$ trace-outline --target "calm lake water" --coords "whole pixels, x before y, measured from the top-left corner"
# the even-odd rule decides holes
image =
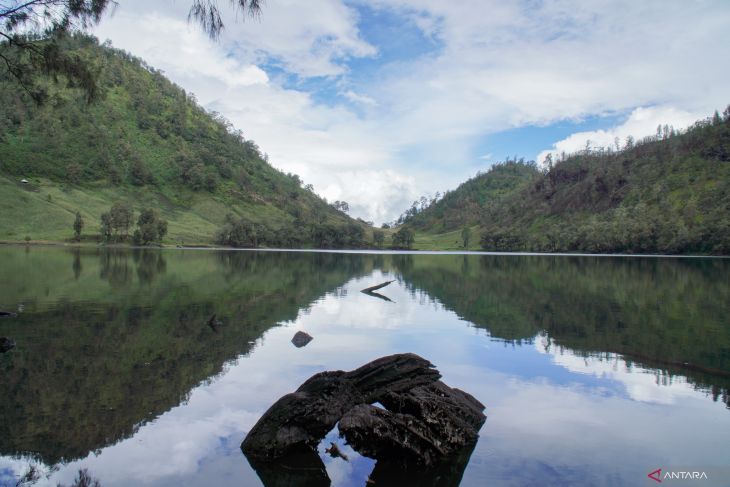
[[[180,250],[112,250],[0,247],[0,310],[17,312],[16,318],[0,318],[0,335],[15,338],[18,347],[0,357],[0,485],[12,485],[34,463],[42,474],[35,486],[70,484],[80,468],[85,468],[106,487],[139,485],[160,486],[255,486],[263,484],[238,447],[250,428],[273,402],[318,371],[355,368],[382,355],[412,351],[434,362],[448,385],[468,391],[486,405],[487,418],[471,456],[427,485],[451,486],[554,485],[656,485],[646,474],[656,469],[730,471],[730,260],[620,257],[394,254]],[[351,461],[322,456],[333,486],[364,486],[375,462],[346,449]],[[295,348],[289,340],[301,329],[315,338],[304,348]],[[379,291],[382,299],[358,291],[388,279],[397,281]],[[730,477],[716,476],[695,485],[729,485]],[[222,322],[217,331],[204,324],[214,312]],[[278,485],[275,472],[268,485]]]

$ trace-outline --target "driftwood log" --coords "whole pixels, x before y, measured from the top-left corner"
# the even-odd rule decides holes
[[[376,292],[375,291],[387,286],[396,280],[390,280],[377,285],[366,288],[360,291],[363,293],[370,296],[385,300],[386,301],[392,302],[392,300],[386,296]]]
[[[284,396],[271,406],[251,430],[241,445],[241,449],[259,474],[269,477],[277,464],[287,464],[293,456],[299,458],[303,455],[310,459],[309,471],[323,473],[318,463],[317,447],[326,434],[338,424],[340,433],[355,450],[364,455],[379,460],[374,472],[404,472],[414,465],[433,467],[446,459],[462,456],[465,449],[471,452],[478,438],[478,432],[486,418],[483,405],[469,394],[448,386],[439,380],[441,376],[430,362],[414,354],[397,354],[378,359],[350,372],[334,371],[318,373],[306,381],[294,392]],[[461,462],[456,474],[459,479],[466,462]]]

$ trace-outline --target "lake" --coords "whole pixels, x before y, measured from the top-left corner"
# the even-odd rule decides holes
[[[259,486],[263,482],[238,448],[246,433],[272,403],[320,370],[351,370],[382,355],[414,351],[437,366],[446,384],[470,392],[486,406],[487,419],[474,450],[457,465],[419,481],[420,485],[448,486],[657,485],[646,475],[654,470],[707,472],[709,480],[686,485],[728,485],[730,466],[730,263],[729,259],[631,257],[186,250],[111,250],[0,246],[0,309],[17,313],[17,317],[0,318],[0,335],[14,338],[18,347],[0,356],[0,486],[13,485],[34,464],[39,474],[36,486],[70,485],[83,467],[104,486]],[[319,449],[333,486],[364,486],[376,462],[345,448],[349,461],[324,455],[324,443]],[[301,349],[290,342],[298,329],[315,338]],[[373,296],[358,291],[389,279],[397,280]],[[268,472],[267,485],[284,485],[287,472]],[[217,329],[205,325],[213,313],[221,322]],[[404,481],[385,478],[378,485]],[[325,441],[337,441],[333,431]]]

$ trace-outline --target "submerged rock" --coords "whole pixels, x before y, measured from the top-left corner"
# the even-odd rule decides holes
[[[334,371],[318,373],[306,381],[294,392],[286,395],[273,404],[251,430],[241,445],[244,454],[256,463],[276,461],[295,451],[308,450],[316,453],[316,447],[325,435],[339,422],[340,433],[357,452],[388,464],[433,465],[467,447],[473,447],[478,438],[478,431],[486,419],[483,405],[471,395],[448,386],[439,380],[441,376],[430,362],[414,354],[397,354],[378,359],[350,372]],[[385,409],[372,406],[379,402]]]
[[[313,340],[313,337],[307,333],[302,331],[298,331],[293,337],[291,341],[297,348],[303,347]]]
[[[4,353],[16,347],[16,343],[13,339],[6,337],[0,337],[0,353]]]
[[[330,442],[330,447],[325,450],[325,452],[329,454],[331,457],[336,458],[341,458],[346,461],[350,461],[347,455],[341,451],[337,444],[333,442]]]

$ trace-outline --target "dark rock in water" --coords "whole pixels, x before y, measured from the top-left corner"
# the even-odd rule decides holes
[[[12,312],[2,311],[0,311],[0,318],[7,317],[17,317],[17,314]]]
[[[297,331],[297,332],[294,336],[291,341],[297,348],[303,347],[313,340],[313,337],[305,332],[301,331]]]
[[[0,353],[4,353],[16,347],[16,343],[13,339],[6,337],[0,337]]]
[[[275,461],[286,456],[292,451],[309,450],[316,453],[316,447],[323,437],[339,422],[340,433],[356,451],[386,464],[404,464],[400,466],[381,467],[387,471],[403,471],[404,465],[433,465],[477,443],[479,429],[486,419],[483,405],[469,394],[450,387],[440,381],[440,375],[430,362],[414,354],[398,354],[378,359],[350,372],[333,371],[316,374],[304,383],[294,392],[284,396],[271,406],[251,430],[240,447],[249,460],[258,464]],[[387,409],[381,409],[371,405],[377,401]]]
[[[346,413],[339,423],[340,432],[354,449],[363,455],[380,460],[400,459],[405,463],[415,462],[429,465],[469,444],[475,443],[478,438],[478,432],[485,419],[483,412],[484,406],[470,395],[459,390],[451,388],[442,382],[437,382],[402,392],[389,392],[379,399],[385,410],[366,404],[358,405]]]

